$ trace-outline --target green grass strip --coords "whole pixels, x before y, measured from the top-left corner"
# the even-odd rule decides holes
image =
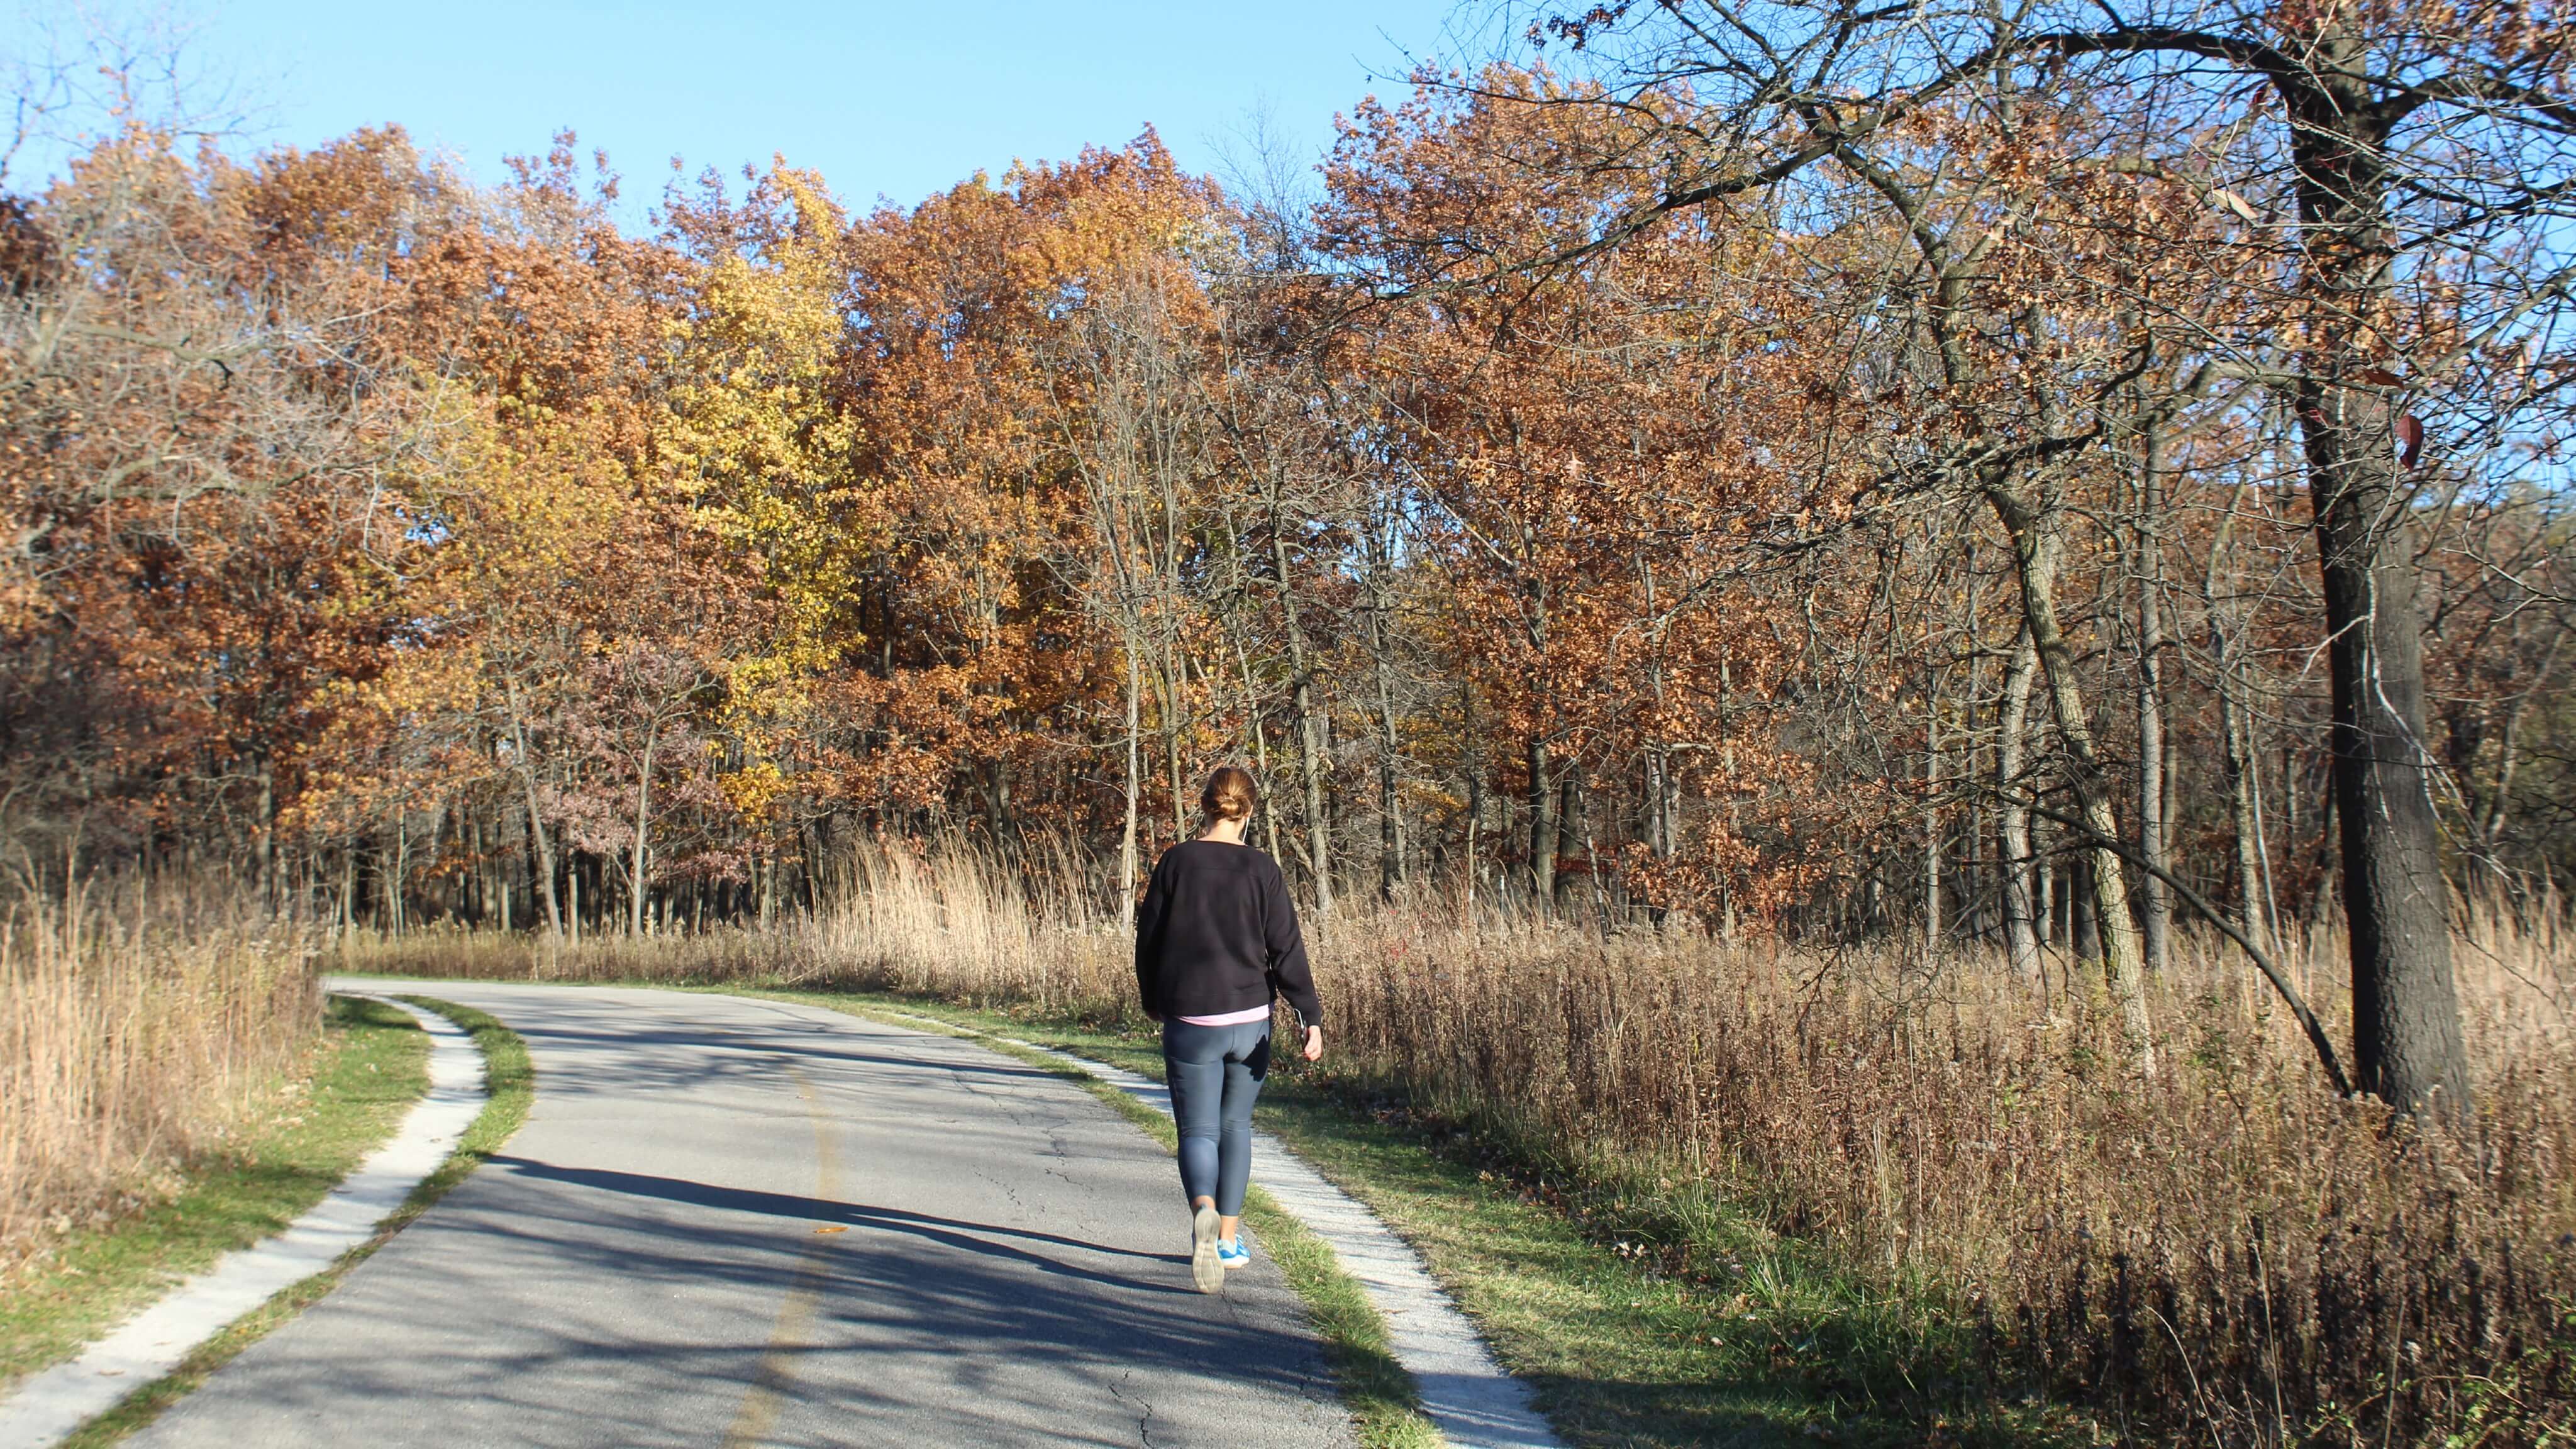
[[[533,1097],[534,1073],[524,1042],[497,1019],[479,1011],[426,996],[403,996],[404,1000],[448,1018],[469,1033],[485,1062],[488,1101],[441,1167],[423,1180],[368,1241],[344,1253],[332,1266],[288,1287],[193,1350],[172,1373],[140,1389],[63,1441],[63,1449],[102,1449],[142,1429],[240,1353],[326,1295],[347,1274],[487,1160],[523,1125]]]
[[[75,1231],[56,1240],[46,1261],[26,1269],[0,1300],[0,1385],[68,1359],[188,1276],[202,1271],[223,1255],[274,1235],[316,1204],[395,1129],[428,1087],[429,1038],[409,1015],[380,1002],[334,996],[326,1005],[322,1036],[303,1081],[280,1084],[274,1105],[219,1150],[185,1166],[186,1186],[174,1196],[101,1228]]]
[[[1387,1325],[1360,1284],[1342,1269],[1332,1248],[1257,1186],[1248,1191],[1244,1215],[1307,1307],[1336,1372],[1342,1396],[1359,1424],[1361,1441],[1370,1449],[1433,1449],[1445,1442],[1421,1410],[1416,1383],[1392,1353]],[[1118,1092],[1119,1098],[1164,1122],[1161,1117]]]

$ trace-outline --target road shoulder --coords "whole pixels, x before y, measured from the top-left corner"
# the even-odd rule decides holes
[[[391,1136],[427,1088],[428,1038],[407,1013],[384,1003],[332,997],[314,1052],[296,1073],[266,1089],[221,1147],[178,1169],[179,1182],[161,1198],[106,1224],[70,1229],[0,1280],[0,1403],[32,1375],[64,1362],[224,1255],[276,1234],[321,1200],[371,1151]]]
[[[352,1141],[340,1157],[355,1168],[320,1178],[304,1209],[276,1231],[282,1212],[257,1225],[273,1231],[202,1264],[204,1268],[71,1358],[33,1375],[0,1402],[0,1447],[109,1444],[142,1426],[241,1348],[328,1290],[331,1283],[434,1198],[442,1176],[463,1174],[456,1161],[497,1105],[485,1097],[485,1056],[449,1012],[432,1012],[408,1003],[356,997],[367,1005],[339,1007],[382,1024],[392,1012],[427,1043],[413,1048],[423,1090],[378,1106],[401,1125],[379,1144]]]

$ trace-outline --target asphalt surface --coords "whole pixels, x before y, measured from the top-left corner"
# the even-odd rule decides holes
[[[691,993],[439,982],[418,989],[494,1013],[528,1041],[538,1076],[531,1118],[498,1155],[302,1315],[247,1350],[133,1441],[148,1446],[1142,1445],[1351,1445],[1352,1433],[1299,1302],[1266,1256],[1233,1273],[1222,1296],[1190,1288],[1186,1218],[1169,1155],[1078,1086],[967,1042],[863,1021],[827,1010]]]

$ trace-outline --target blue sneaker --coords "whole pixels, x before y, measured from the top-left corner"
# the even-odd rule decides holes
[[[1233,1269],[1247,1265],[1250,1261],[1249,1251],[1239,1237],[1219,1240],[1216,1246],[1218,1260],[1225,1269]]]

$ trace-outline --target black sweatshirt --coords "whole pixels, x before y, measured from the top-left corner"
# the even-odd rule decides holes
[[[1283,994],[1307,1026],[1321,1025],[1320,1005],[1284,876],[1270,856],[1255,847],[1210,841],[1189,841],[1168,849],[1158,862],[1137,919],[1135,964],[1141,999],[1147,1009],[1165,1017],[1220,1015],[1266,1005]]]

